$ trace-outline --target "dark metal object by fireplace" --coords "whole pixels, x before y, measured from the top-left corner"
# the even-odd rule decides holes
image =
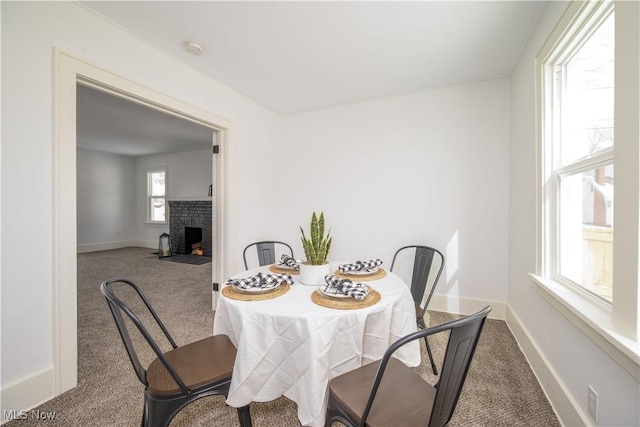
[[[173,252],[171,244],[170,235],[166,233],[162,233],[159,238],[159,242],[158,253],[159,258],[165,257],[169,257],[173,255]]]

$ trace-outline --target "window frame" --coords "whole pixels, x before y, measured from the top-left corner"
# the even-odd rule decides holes
[[[168,224],[167,198],[168,188],[168,166],[161,166],[147,169],[145,174],[146,178],[146,198],[145,202],[146,218],[146,224],[155,224],[164,225]],[[151,178],[152,174],[162,172],[165,174],[164,191],[164,196],[154,196],[151,192]],[[151,219],[152,204],[152,200],[160,198],[164,199],[165,221],[159,221]]]
[[[536,185],[537,231],[536,269],[530,276],[545,299],[630,372],[635,378],[640,380],[640,304],[638,279],[640,182],[640,162],[638,114],[640,110],[638,57],[640,53],[640,44],[638,35],[639,7],[635,2],[608,1],[598,2],[575,2],[571,3],[535,59],[536,145]],[[615,233],[613,253],[614,285],[612,304],[557,276],[557,228],[559,185],[553,172],[553,130],[550,125],[550,104],[557,94],[553,91],[554,66],[567,50],[575,49],[606,19],[612,8],[615,12],[615,79],[614,123],[615,147],[600,151],[590,159],[583,159],[557,171],[566,172],[606,163],[614,164],[615,172],[614,198],[615,202],[614,215]],[[630,51],[636,53],[635,58],[624,58]]]
[[[562,265],[560,260],[562,251],[561,238],[561,228],[560,224],[562,191],[561,184],[562,179],[605,166],[611,165],[615,167],[615,160],[613,154],[613,149],[606,149],[597,155],[554,170],[550,172],[551,179],[548,181],[553,181],[553,185],[549,185],[547,191],[547,200],[551,200],[551,211],[553,212],[548,219],[551,237],[547,247],[546,257],[549,266],[547,272],[554,280],[567,286],[575,287],[576,292],[587,293],[588,298],[593,297],[600,299],[607,305],[613,304],[596,293],[583,284],[577,283],[569,278],[562,274]],[[553,187],[553,190],[549,190],[549,187]]]
[[[542,264],[538,272],[556,282],[571,287],[585,298],[597,298],[606,304],[612,304],[582,285],[573,281],[561,273],[561,260],[562,251],[561,242],[562,180],[570,176],[605,165],[615,165],[614,146],[599,150],[593,154],[566,161],[562,161],[562,124],[568,107],[561,97],[567,88],[566,67],[570,60],[575,57],[578,51],[614,12],[614,3],[605,1],[597,7],[580,13],[579,20],[570,25],[570,29],[553,46],[542,61],[537,61],[537,69],[542,68],[542,85],[547,96],[542,101],[542,115],[544,119],[544,138],[540,143],[542,149],[543,169],[542,173],[545,178],[544,199],[548,201],[548,208],[543,219],[547,239],[542,249]]]

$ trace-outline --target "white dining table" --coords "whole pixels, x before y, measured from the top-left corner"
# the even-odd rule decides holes
[[[356,309],[338,309],[321,306],[312,301],[311,295],[320,287],[301,284],[297,275],[293,275],[294,283],[286,293],[275,298],[259,301],[242,301],[225,297],[221,291],[215,314],[213,334],[227,334],[238,350],[226,404],[235,407],[242,407],[253,402],[266,402],[285,396],[297,404],[299,422],[304,426],[323,426],[328,398],[328,382],[335,377],[381,358],[388,346],[399,338],[416,331],[416,317],[415,306],[408,287],[397,275],[387,271],[385,278],[363,282],[380,293],[381,299],[372,306]],[[420,365],[419,341],[415,340],[399,349],[394,356],[411,367]],[[259,272],[270,273],[268,265],[237,274],[233,278],[249,277]],[[332,262],[332,272],[340,263]]]

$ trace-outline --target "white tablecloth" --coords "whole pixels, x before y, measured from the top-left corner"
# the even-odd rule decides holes
[[[416,330],[416,319],[414,304],[407,285],[395,274],[388,272],[386,278],[366,283],[381,294],[381,300],[373,306],[356,310],[338,310],[320,306],[311,301],[311,294],[319,287],[303,285],[293,276],[295,282],[287,293],[274,299],[259,301],[239,301],[220,296],[216,309],[213,333],[228,335],[238,350],[227,402],[230,406],[241,407],[253,401],[262,402],[273,400],[283,395],[297,403],[299,421],[305,426],[323,426],[328,396],[328,382],[335,377],[381,358],[384,352],[392,342]],[[420,362],[419,342],[417,340],[399,349],[395,356],[409,366],[417,366]],[[253,275],[260,271],[269,272],[267,266],[237,274],[236,278]],[[338,263],[332,263],[334,272]]]

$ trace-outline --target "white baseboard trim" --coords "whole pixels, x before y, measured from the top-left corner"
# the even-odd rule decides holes
[[[151,249],[155,249],[157,250],[159,245],[159,241],[150,241],[136,240],[134,245],[132,246],[147,248]]]
[[[24,379],[2,387],[0,408],[2,415],[0,425],[10,421],[7,417],[15,416],[23,411],[29,410],[53,398],[55,394],[55,376],[53,367],[52,367]]]
[[[557,374],[555,370],[541,352],[537,344],[531,337],[527,330],[522,324],[516,314],[507,305],[506,319],[506,323],[519,345],[537,379],[551,404],[561,424],[565,426],[588,426],[593,424],[569,392]]]
[[[492,308],[492,311],[490,312],[488,317],[492,319],[505,320],[505,312],[506,306],[505,302],[493,301],[470,298],[464,298],[456,296],[442,295],[434,294],[429,304],[428,310],[445,312],[465,315],[469,315],[479,311],[489,304]]]
[[[136,246],[136,240],[124,240],[120,241],[114,241],[97,243],[89,244],[77,244],[77,253],[84,253],[107,250],[118,249],[127,247]]]
[[[105,242],[89,244],[81,244],[77,245],[77,253],[87,253],[91,252],[108,250],[124,248],[129,247],[141,247],[153,249],[158,249],[158,241],[126,240],[121,241],[117,241]]]

